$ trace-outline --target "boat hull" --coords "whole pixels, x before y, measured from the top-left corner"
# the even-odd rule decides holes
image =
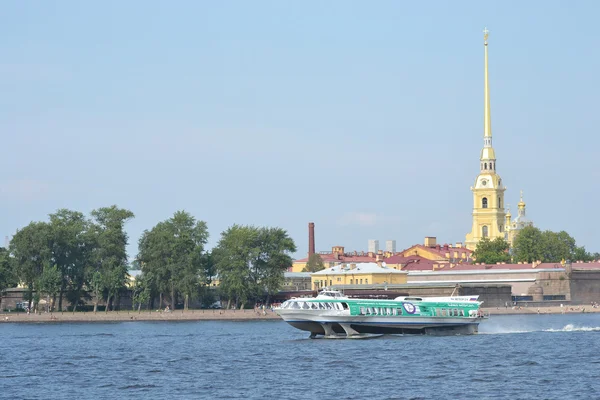
[[[310,315],[306,313],[280,313],[281,317],[289,324],[298,329],[311,332],[311,335],[325,335],[329,329],[337,334],[342,334],[346,332],[345,326],[361,334],[416,334],[439,335],[474,334],[478,332],[479,318],[463,318],[459,320],[452,318],[420,317],[363,317],[339,315]]]

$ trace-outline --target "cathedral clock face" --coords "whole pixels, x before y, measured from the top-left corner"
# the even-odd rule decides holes
[[[483,186],[486,186],[487,184],[487,180],[485,179],[484,178],[481,182]]]

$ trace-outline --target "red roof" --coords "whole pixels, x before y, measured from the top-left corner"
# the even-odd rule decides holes
[[[405,257],[399,254],[397,254],[390,257],[384,259],[387,265],[388,264],[403,264],[417,262],[430,261],[423,257],[414,255]]]

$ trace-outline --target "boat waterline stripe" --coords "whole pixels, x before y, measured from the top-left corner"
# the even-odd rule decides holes
[[[362,325],[421,325],[433,325],[437,326],[450,325],[460,325],[479,324],[479,322],[465,322],[461,323],[455,322],[380,322],[372,321],[368,322],[346,321],[327,321],[305,320],[285,320],[285,322],[290,323],[330,323]]]

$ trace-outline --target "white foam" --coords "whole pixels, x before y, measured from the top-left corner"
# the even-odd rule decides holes
[[[561,329],[548,329],[544,331],[549,332],[583,332],[600,331],[600,327],[578,327],[572,324],[568,324]]]

